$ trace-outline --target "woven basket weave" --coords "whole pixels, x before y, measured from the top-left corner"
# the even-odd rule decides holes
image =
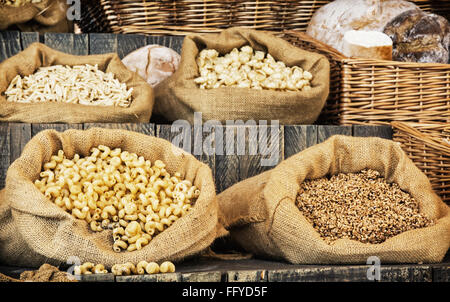
[[[331,64],[331,72],[330,95],[320,121],[328,121],[342,125],[363,124],[389,124],[393,121],[400,121],[426,123],[450,123],[450,64],[417,63],[347,58],[332,48],[320,42],[301,32],[287,31],[284,37],[293,44],[321,53],[327,56]]]
[[[395,122],[394,122],[393,121],[392,126],[394,130],[394,140],[400,143],[403,149],[414,163],[427,175],[434,189],[448,205],[450,202],[450,123],[444,124],[439,123],[433,124]]]
[[[285,30],[297,30],[304,31],[316,10],[332,0],[255,0],[251,1],[239,0],[183,0],[173,1],[165,0],[153,1],[143,0],[139,1],[127,0],[92,0],[86,5],[91,8],[83,10],[79,25],[83,32],[96,32],[109,31],[117,33],[132,33],[158,35],[185,35],[191,33],[205,33],[218,32],[225,28],[240,26],[277,32]],[[450,5],[447,1],[411,0],[424,10],[428,11],[432,10],[438,12],[445,9],[450,10]]]

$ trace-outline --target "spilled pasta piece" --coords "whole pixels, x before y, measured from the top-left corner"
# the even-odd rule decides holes
[[[188,180],[183,180],[178,172],[171,175],[165,170],[166,165],[160,160],[156,160],[153,164],[143,157],[117,148],[113,150],[106,146],[101,145],[96,148],[92,148],[89,156],[82,158],[76,153],[72,159],[68,159],[62,150],[52,156],[49,162],[45,163],[39,179],[35,181],[35,186],[51,201],[61,208],[75,217],[86,221],[93,232],[100,232],[106,229],[112,229],[113,244],[112,248],[115,252],[140,250],[150,242],[154,236],[162,232],[190,211],[201,191]]]
[[[274,90],[285,91],[307,91],[311,89],[310,82],[313,77],[311,73],[297,66],[287,67],[282,61],[277,61],[269,54],[262,51],[254,51],[252,47],[248,46],[243,46],[239,51],[236,47],[229,53],[223,56],[219,56],[219,53],[213,49],[205,49],[200,52],[196,60],[197,64],[199,68],[200,76],[194,79],[195,83],[202,89],[210,89],[224,87],[231,87]]]
[[[127,89],[126,83],[121,83],[112,72],[104,72],[98,69],[98,65],[94,66],[88,64],[84,65],[68,66],[58,65],[46,67],[41,67],[34,73],[24,77],[17,75],[11,82],[5,93],[8,102],[28,103],[57,102],[85,105],[129,107],[132,101],[132,96],[133,88]]]

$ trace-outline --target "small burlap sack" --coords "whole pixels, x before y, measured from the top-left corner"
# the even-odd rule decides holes
[[[171,121],[182,119],[193,123],[193,112],[201,112],[204,120],[217,120],[223,123],[227,120],[278,120],[282,124],[312,124],[320,114],[329,93],[329,78],[330,70],[329,63],[325,56],[303,50],[294,46],[282,39],[265,32],[241,28],[230,28],[218,34],[195,34],[187,36],[184,40],[182,48],[180,65],[177,71],[170,77],[158,85],[155,89],[155,113],[163,116]],[[214,89],[200,89],[193,80],[200,75],[196,60],[198,53],[204,48],[216,50],[222,55],[245,45],[249,45],[256,50],[268,52],[278,61],[282,61],[289,67],[298,66],[312,73],[311,90],[300,92],[287,92],[244,88],[226,87]]]
[[[0,5],[0,30],[13,29],[14,26],[23,31],[54,32],[69,32],[73,31],[73,23],[68,20],[66,14],[68,8],[66,0],[43,0],[39,3],[28,3],[22,6],[16,7],[8,5]]]
[[[430,263],[442,261],[450,245],[450,209],[432,190],[429,180],[413,163],[396,143],[379,138],[359,138],[343,136],[334,136],[326,141],[301,152],[284,161],[271,170],[237,184],[218,195],[219,206],[224,218],[224,225],[230,232],[232,238],[248,251],[264,257],[284,260],[297,264],[331,264],[342,263],[365,264],[369,256],[378,256],[382,263],[414,263],[423,262]],[[379,244],[366,244],[347,239],[339,239],[329,246],[296,207],[295,202],[300,183],[307,179],[316,179],[330,174],[358,172],[367,168],[378,171],[390,182],[395,182],[405,191],[410,193],[420,204],[421,210],[427,217],[437,220],[435,225],[402,233]]]
[[[100,123],[149,122],[154,102],[153,89],[141,78],[135,73],[128,70],[115,53],[98,55],[78,56],[68,54],[54,50],[41,43],[33,43],[28,48],[16,55],[6,60],[0,64],[0,105],[0,122],[48,123]],[[97,65],[100,70],[113,73],[118,80],[126,84],[128,88],[133,88],[131,105],[127,108],[112,106],[98,106],[51,102],[29,104],[6,101],[4,93],[16,75],[26,76],[34,73],[40,66],[67,65],[71,66],[84,64]]]
[[[114,264],[130,262],[137,263],[142,260],[159,262],[165,260],[177,261],[206,249],[216,237],[221,236],[226,232],[218,221],[218,207],[211,169],[188,154],[165,140],[129,131],[94,128],[87,130],[68,130],[62,133],[51,130],[41,131],[26,145],[21,155],[8,169],[5,189],[0,193],[0,261],[9,265],[37,267],[46,262],[57,266],[67,262],[71,256],[79,257],[81,262],[101,263],[110,269]],[[111,229],[92,233],[86,221],[77,219],[48,200],[34,185],[44,163],[50,160],[51,155],[62,149],[70,159],[77,153],[81,156],[87,156],[91,147],[105,145],[135,153],[153,162],[158,159],[166,163],[168,173],[180,172],[182,177],[190,181],[202,191],[191,211],[155,237],[140,251],[115,253],[112,248],[113,242]]]

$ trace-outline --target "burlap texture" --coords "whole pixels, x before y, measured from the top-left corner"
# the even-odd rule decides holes
[[[224,216],[224,224],[230,232],[232,238],[248,251],[264,257],[284,260],[298,264],[327,264],[344,263],[365,264],[369,256],[378,256],[382,263],[433,263],[442,261],[450,245],[450,209],[433,191],[429,181],[426,177],[394,142],[378,138],[359,138],[343,136],[335,136],[322,143],[314,146],[287,159],[271,170],[237,184],[218,195],[219,206]],[[436,224],[430,227],[408,231],[388,239],[380,244],[366,244],[347,239],[341,239],[329,246],[296,207],[295,202],[300,183],[307,179],[319,178],[330,174],[358,172],[367,168],[379,171],[390,182],[395,182],[405,191],[410,193],[420,204],[421,211],[428,217],[436,220]]]
[[[5,189],[0,193],[0,261],[13,266],[37,267],[46,262],[57,266],[67,262],[71,256],[78,256],[81,262],[101,263],[110,269],[113,264],[129,262],[136,263],[142,260],[159,262],[165,260],[176,261],[195,254],[207,248],[217,236],[222,236],[226,232],[218,221],[218,207],[211,169],[190,155],[175,147],[169,142],[162,139],[124,130],[94,128],[87,130],[68,130],[62,133],[51,130],[45,130],[36,135],[25,147],[21,155],[8,169]],[[115,253],[112,248],[113,241],[111,229],[92,233],[86,221],[77,219],[48,200],[34,185],[34,180],[38,179],[42,165],[61,148],[70,159],[77,153],[83,156],[88,155],[91,148],[101,144],[135,153],[153,162],[159,159],[167,164],[166,170],[172,174],[178,171],[186,179],[190,181],[202,191],[192,210],[150,241],[141,251]]]
[[[73,31],[73,24],[67,19],[66,14],[68,6],[67,5],[66,0],[43,0],[39,3],[28,3],[19,7],[15,7],[7,5],[0,5],[0,30],[11,29],[12,26],[15,26],[22,31],[57,32],[69,32]]]
[[[85,123],[96,122],[100,123],[141,122],[149,122],[154,102],[153,89],[141,78],[135,73],[128,70],[115,53],[98,55],[78,56],[68,54],[54,50],[41,43],[33,43],[28,48],[16,55],[6,60],[0,64],[0,105],[0,122],[50,123]],[[127,108],[112,106],[97,106],[51,102],[27,104],[7,101],[3,94],[13,79],[18,74],[25,76],[34,73],[39,67],[57,65],[69,65],[69,66],[89,64],[93,65],[97,64],[99,69],[106,72],[112,72],[120,82],[126,83],[127,88],[133,88],[131,105]]]
[[[303,50],[294,46],[282,39],[265,32],[241,28],[230,28],[218,34],[195,34],[187,36],[184,40],[182,48],[180,65],[177,71],[170,77],[158,85],[155,89],[155,113],[163,116],[171,121],[182,119],[193,123],[193,112],[202,112],[204,120],[218,120],[223,123],[227,120],[278,120],[282,124],[312,124],[318,117],[326,101],[329,91],[329,78],[330,70],[329,63],[325,56]],[[228,53],[234,48],[239,48],[245,45],[249,45],[255,49],[270,53],[277,60],[283,61],[287,66],[298,66],[312,73],[311,90],[300,92],[286,92],[245,88],[226,87],[204,90],[198,88],[194,80],[199,74],[196,58],[199,52],[205,48],[217,50],[221,55]]]

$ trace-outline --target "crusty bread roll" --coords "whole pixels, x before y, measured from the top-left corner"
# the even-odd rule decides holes
[[[438,15],[415,10],[411,10],[403,13],[395,18],[385,26],[384,32],[393,39],[393,59],[397,61],[428,63],[441,63],[445,64],[449,62],[450,58],[450,23],[443,17]]]
[[[128,69],[139,74],[143,78],[153,87],[157,86],[161,82],[173,74],[178,68],[180,61],[180,55],[172,49],[158,45],[148,45],[138,49],[127,55],[122,61]]]
[[[353,57],[373,59],[388,60],[392,60],[392,47],[393,43],[390,37],[383,33],[375,31],[368,31],[360,30],[358,31],[352,30],[345,33],[344,37],[343,54],[348,57]]]
[[[344,35],[348,30],[358,30],[377,31],[382,32],[386,24],[401,13],[413,9],[419,9],[416,5],[410,2],[399,0],[336,0],[322,7],[315,13],[310,22],[307,29],[307,34],[316,39],[331,46],[337,50],[343,53]]]

